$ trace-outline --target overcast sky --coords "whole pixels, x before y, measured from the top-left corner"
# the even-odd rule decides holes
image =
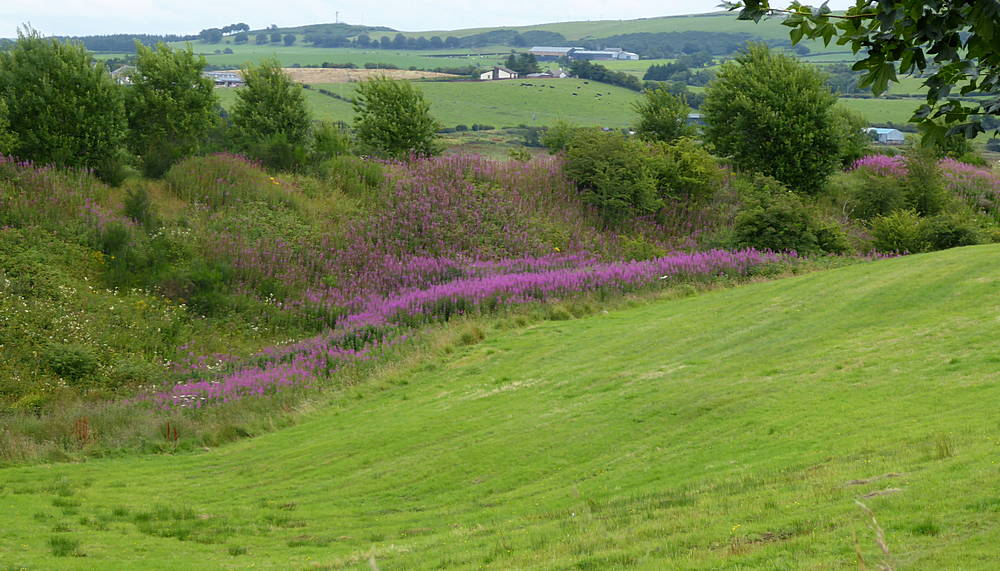
[[[274,24],[285,26],[334,22],[339,17],[339,21],[356,24],[388,26],[403,31],[442,30],[463,28],[525,25],[564,21],[641,18],[717,11],[720,0],[576,0],[572,2],[543,2],[524,0],[506,0],[498,2],[477,2],[470,0],[448,0],[432,2],[415,2],[411,0],[355,0],[351,2],[328,0],[222,0],[0,0],[0,37],[15,37],[19,25],[29,23],[45,35],[90,35],[119,33],[192,34],[206,28],[221,27],[231,23],[244,22],[256,29]],[[831,0],[830,7],[837,9],[846,8],[854,0]],[[776,0],[775,5],[788,5],[784,0]]]

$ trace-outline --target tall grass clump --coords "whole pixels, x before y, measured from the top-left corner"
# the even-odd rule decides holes
[[[0,226],[21,227],[37,227],[52,231],[71,239],[95,244],[102,230],[111,224],[133,225],[132,221],[117,213],[110,203],[110,189],[88,172],[44,166],[0,156]]]
[[[239,155],[224,153],[219,153],[206,156],[188,158],[171,167],[164,177],[170,188],[183,200],[213,209],[250,202],[258,201],[292,207],[296,205],[294,197],[281,183],[278,179],[267,174],[258,163]]]
[[[338,155],[323,161],[316,168],[317,175],[349,196],[368,197],[379,189],[385,182],[384,170],[381,163],[348,155]]]

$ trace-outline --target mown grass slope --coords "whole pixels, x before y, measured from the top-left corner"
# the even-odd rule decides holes
[[[984,246],[883,261],[645,305],[577,320],[547,322],[519,330],[489,329],[485,341],[387,373],[367,386],[357,387],[295,427],[205,453],[0,470],[0,499],[6,519],[0,535],[0,566],[19,568],[206,568],[253,565],[260,568],[367,568],[373,558],[382,569],[455,568],[623,569],[844,568],[886,562],[901,568],[991,569],[1000,537],[999,446],[1000,357],[994,343],[1000,331],[1000,246]],[[884,534],[888,556],[876,545],[871,519],[855,500],[870,508]]]

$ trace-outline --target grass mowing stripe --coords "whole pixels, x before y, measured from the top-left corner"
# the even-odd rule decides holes
[[[153,458],[128,458],[0,471],[0,502],[10,515],[0,540],[0,563],[15,566],[178,568],[254,564],[258,567],[364,568],[372,555],[383,568],[804,568],[856,565],[855,543],[871,566],[884,559],[856,499],[871,507],[886,535],[892,563],[902,568],[987,568],[1000,535],[997,452],[1000,447],[996,337],[1000,330],[1000,246],[985,246],[896,259],[652,304],[580,320],[548,322],[519,331],[490,331],[485,341],[345,392],[336,404],[294,427],[207,453]],[[78,541],[78,556],[56,556],[51,536]]]

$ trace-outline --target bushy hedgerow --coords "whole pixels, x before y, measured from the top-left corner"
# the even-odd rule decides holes
[[[886,252],[915,253],[929,250],[930,246],[921,227],[922,220],[918,213],[910,208],[905,210],[898,210],[886,215],[881,215],[874,218],[870,225],[875,250]]]
[[[867,156],[855,162],[851,171],[837,176],[830,187],[831,195],[844,204],[844,212],[866,224],[871,233],[873,247],[879,250],[913,253],[981,243],[987,240],[997,222],[996,192],[998,178],[993,172],[950,159],[937,160],[933,150],[915,149],[902,156],[891,157],[878,155]]]
[[[741,248],[749,247],[779,251],[793,251],[805,255],[829,253],[842,253],[849,250],[847,239],[842,229],[836,223],[823,220],[814,206],[808,204],[798,195],[773,178],[758,175],[743,185],[744,206],[736,216],[733,231],[733,246]]]
[[[983,240],[982,231],[976,223],[969,217],[954,213],[937,215],[932,217],[921,217],[915,210],[906,209],[875,217],[870,224],[874,248],[878,251],[908,253],[916,253],[962,246],[980,244]]]
[[[569,133],[566,145],[566,173],[577,185],[586,203],[597,208],[607,223],[618,224],[627,219],[655,212],[662,207],[666,198],[682,198],[699,201],[713,194],[721,182],[722,174],[713,157],[692,139],[683,138],[671,143],[657,142],[651,143],[628,137],[618,132],[607,132],[594,129],[576,129]]]
[[[615,132],[603,132],[594,128],[576,131],[567,145],[565,172],[578,186],[585,202],[595,207],[608,223],[615,224],[635,216],[654,212],[662,205],[658,193],[658,184],[648,145],[639,141],[626,138],[623,134]]]
[[[366,160],[350,155],[339,155],[324,161],[315,167],[316,175],[325,180],[349,196],[366,196],[385,183],[385,172],[380,162]]]

